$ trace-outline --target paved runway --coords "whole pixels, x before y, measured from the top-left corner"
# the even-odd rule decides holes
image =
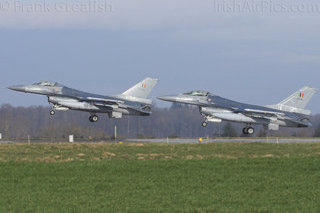
[[[12,143],[12,141],[1,141],[0,139],[0,144],[3,143]]]
[[[242,138],[239,138],[235,139],[203,139],[202,143],[211,143],[232,142],[238,142],[255,143],[259,142],[260,143],[320,143],[320,138],[306,139],[294,139],[278,138],[280,139],[274,138],[269,139],[267,138],[260,139]],[[163,143],[199,143],[198,139],[128,139],[125,141],[130,142],[144,142]]]
[[[229,139],[221,138],[217,138],[215,139],[203,139],[202,143],[220,143],[235,142],[242,143],[240,142],[249,143],[320,143],[320,138],[301,139],[297,138],[298,139],[281,138],[277,139],[277,138],[242,138]],[[174,139],[169,139],[163,138],[165,139],[124,139],[121,141],[128,142],[141,142],[162,143],[199,143],[199,140],[196,138],[186,139],[182,138]],[[0,141],[0,144],[10,143],[14,143],[19,141]],[[40,142],[42,141],[32,141],[32,143]],[[24,144],[27,141],[23,141]]]

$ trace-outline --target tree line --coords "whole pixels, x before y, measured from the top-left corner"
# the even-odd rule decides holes
[[[108,140],[114,138],[114,127],[117,126],[117,135],[121,138],[170,138],[181,137],[185,138],[204,137],[243,137],[242,132],[243,124],[224,122],[220,124],[210,123],[206,129],[202,127],[203,118],[200,114],[198,108],[184,107],[174,105],[170,108],[154,108],[151,116],[145,117],[126,116],[121,119],[109,119],[106,114],[100,114],[100,120],[96,123],[89,122],[89,113],[74,111],[61,112],[59,111],[53,116],[50,115],[51,108],[39,106],[35,107],[14,107],[7,104],[0,107],[0,132],[4,139],[13,140],[18,140],[25,139],[29,136],[33,139],[57,140],[66,139],[71,133],[78,139],[86,140],[90,139],[97,140]],[[314,127],[297,129],[291,128],[283,128],[279,131],[267,131],[259,126],[255,126],[256,130],[255,137],[273,136],[298,137],[320,137],[320,115],[314,115],[310,118]]]

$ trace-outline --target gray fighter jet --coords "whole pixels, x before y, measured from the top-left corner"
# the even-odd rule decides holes
[[[205,91],[193,91],[179,95],[158,97],[158,99],[166,101],[198,106],[201,114],[205,120],[202,124],[203,128],[207,126],[207,122],[214,122],[219,123],[223,121],[223,120],[228,121],[244,123],[247,124],[242,133],[251,135],[254,134],[253,124],[262,124],[266,129],[273,130],[279,130],[279,126],[286,127],[307,127],[311,126],[309,119],[311,112],[310,110],[306,110],[305,108],[312,97],[317,91],[317,89],[308,87],[304,87],[299,90],[278,104],[266,106],[258,106],[232,101],[209,93]]]
[[[9,89],[21,92],[38,94],[48,96],[48,102],[53,105],[53,109],[50,113],[51,115],[55,115],[55,110],[67,111],[68,110],[75,110],[86,111],[90,113],[89,121],[93,122],[97,122],[99,118],[98,119],[97,113],[107,113],[110,118],[120,118],[124,115],[149,116],[151,114],[152,100],[146,98],[158,82],[158,79],[146,78],[120,95],[109,96],[105,96],[88,93],[67,87],[55,82],[45,81],[25,86],[10,86]]]

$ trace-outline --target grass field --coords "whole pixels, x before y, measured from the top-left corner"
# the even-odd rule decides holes
[[[0,144],[0,212],[320,212],[320,143],[309,144],[226,143],[204,144],[159,144],[137,143],[125,144],[86,143],[82,144]]]

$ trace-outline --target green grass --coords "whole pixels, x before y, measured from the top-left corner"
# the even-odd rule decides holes
[[[0,144],[0,212],[320,212],[320,144],[278,144],[240,143],[221,143],[217,144],[92,144],[37,144],[33,145],[17,144]]]

